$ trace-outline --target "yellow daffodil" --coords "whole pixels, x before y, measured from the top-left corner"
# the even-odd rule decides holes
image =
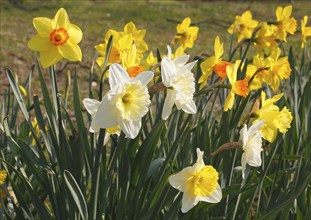
[[[263,55],[263,52],[270,54],[270,53],[277,45],[276,38],[274,34],[274,30],[272,26],[267,24],[266,22],[265,22],[261,24],[259,31],[258,31],[256,36],[254,45],[257,47],[259,55]]]
[[[264,120],[265,123],[262,125],[261,129],[260,129],[263,135],[263,138],[271,143],[275,140],[275,139],[279,130],[282,134],[283,133],[287,132],[288,128],[290,128],[290,124],[293,118],[291,112],[285,107],[280,111],[278,106],[274,105],[273,103],[274,103],[280,99],[283,95],[284,94],[279,94],[275,96],[274,96],[270,99],[266,99],[266,95],[263,91],[261,94],[261,108],[254,112],[257,118],[257,119],[253,121],[253,124],[257,123],[260,120]]]
[[[260,131],[259,130],[264,123],[264,122],[265,121],[261,120],[254,124],[248,129],[246,124],[243,125],[245,126],[241,129],[240,134],[240,141],[242,144],[243,152],[241,160],[242,170],[242,176],[243,180],[245,178],[245,174],[246,164],[248,164],[251,166],[255,167],[259,167],[262,163],[261,159],[262,143],[262,132]]]
[[[237,60],[235,63],[228,66],[227,65],[227,70],[226,68],[228,78],[231,85],[231,89],[225,101],[224,107],[224,111],[228,111],[228,109],[232,109],[235,99],[235,94],[245,97],[247,96],[248,90],[248,82],[246,78],[242,80],[236,80],[237,78],[237,74],[239,66],[241,62],[240,60]]]
[[[276,48],[268,58],[266,58],[266,66],[268,66],[269,67],[268,74],[265,74],[263,80],[275,91],[279,88],[280,82],[283,79],[288,79],[290,75],[291,71],[290,65],[288,61],[288,57],[287,56],[279,58],[281,53],[281,49],[280,48]]]
[[[135,77],[139,74],[144,71],[143,67],[140,64],[140,60],[138,56],[137,55],[136,45],[134,44],[133,43],[129,50],[124,50],[126,51],[121,52],[122,56],[122,65],[127,71],[130,77]]]
[[[162,115],[162,119],[165,120],[168,118],[171,113],[174,104],[176,104],[177,109],[181,109],[185,112],[191,114],[196,114],[197,110],[196,106],[193,100],[193,96],[195,91],[194,75],[191,71],[196,63],[196,61],[186,64],[190,56],[188,55],[183,55],[172,60],[171,57],[171,49],[168,45],[168,56],[163,58],[161,62],[161,75],[163,84],[168,87],[166,96],[163,107]]]
[[[197,37],[199,29],[197,26],[190,26],[191,24],[191,19],[188,17],[182,21],[182,23],[177,25],[177,33],[173,41],[173,43],[177,43],[182,45],[183,47],[188,48],[192,48],[195,40],[197,39]]]
[[[251,78],[253,78],[252,82],[249,85],[249,91],[254,90],[261,88],[263,83],[264,83],[264,77],[269,74],[268,70],[264,69],[264,68],[268,67],[266,63],[267,63],[264,59],[263,57],[258,54],[253,57],[253,64],[250,64],[247,66],[246,77],[247,78],[249,82]],[[258,72],[259,69],[261,69],[262,70]],[[257,74],[254,76],[255,72]]]
[[[302,41],[301,48],[304,48],[304,46],[307,41],[306,42],[306,37],[310,37],[311,35],[311,29],[310,25],[309,27],[306,27],[307,22],[308,20],[308,16],[304,16],[304,17],[301,21],[301,29]]]
[[[212,56],[208,58],[203,62],[202,62],[200,66],[202,71],[202,74],[198,81],[201,85],[200,84],[200,89],[202,89],[206,84],[209,77],[213,71],[219,76],[223,79],[226,77],[226,67],[231,64],[230,63],[230,62],[223,61],[222,58],[221,58],[224,52],[223,45],[223,43],[220,43],[220,39],[218,35],[215,39],[214,48],[214,56]]]
[[[0,185],[3,185],[7,176],[7,172],[4,170],[0,170]]]
[[[135,44],[137,48],[137,52],[138,54],[142,54],[148,50],[148,46],[147,44],[144,40],[145,34],[146,34],[146,30],[144,29],[138,30],[133,22],[130,22],[125,25],[123,34],[126,35],[128,34],[131,35],[133,42],[133,44]]]
[[[297,21],[292,17],[290,17],[292,12],[292,6],[290,5],[285,7],[284,6],[284,10],[282,7],[278,7],[276,11],[276,15],[277,19],[276,24],[276,38],[277,38],[286,42],[287,33],[292,34],[294,34],[296,30],[297,25]]]
[[[122,60],[122,52],[125,51],[129,50],[133,42],[133,38],[132,38],[131,34],[128,34],[124,35],[121,33],[114,30],[109,29],[106,34],[104,40],[104,42],[95,46],[95,48],[99,54],[100,56],[96,59],[96,63],[101,67],[103,67],[106,54],[107,46],[110,37],[113,36],[113,40],[108,60],[108,64],[117,63],[121,62]]]
[[[188,166],[178,173],[170,176],[169,181],[170,185],[183,193],[182,202],[181,212],[185,213],[198,204],[199,201],[202,201],[212,203],[219,203],[222,197],[222,193],[221,188],[218,183],[218,173],[214,167],[210,165],[205,165],[203,160],[203,156],[204,152],[197,148],[197,159],[196,163],[192,166]]]
[[[33,24],[38,34],[29,41],[27,46],[32,50],[40,52],[40,61],[43,67],[46,68],[58,62],[63,58],[65,58],[73,62],[82,60],[82,53],[80,48],[78,45],[82,38],[82,32],[79,27],[75,25],[70,23],[69,18],[64,8],[60,8],[53,19],[42,17],[38,17],[33,19]]]
[[[240,16],[236,16],[235,18],[235,22],[228,28],[228,32],[231,34],[236,34],[238,43],[239,41],[240,43],[242,39],[247,38],[251,38],[252,35],[254,30],[257,26],[258,25],[258,21],[252,19],[252,13],[248,10],[247,10]]]
[[[110,89],[106,95],[105,95],[100,103],[93,103],[94,106],[91,109],[93,117],[91,125],[92,130],[97,130],[100,128],[111,128],[118,125],[128,138],[134,139],[139,133],[141,126],[141,118],[148,112],[150,103],[149,95],[147,85],[153,77],[153,72],[149,71],[142,72],[134,78],[130,78],[129,75],[120,64],[111,64],[109,70],[109,79]],[[85,108],[88,108],[87,104]]]
[[[152,51],[151,51],[146,58],[142,61],[142,65],[144,70],[150,70],[151,68],[152,67],[158,63],[157,58],[154,56]]]

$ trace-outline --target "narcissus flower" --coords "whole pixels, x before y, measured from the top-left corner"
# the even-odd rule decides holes
[[[235,22],[228,28],[228,32],[231,34],[236,34],[237,36],[237,41],[240,42],[245,38],[251,38],[252,35],[254,30],[257,26],[258,25],[258,21],[252,19],[252,13],[248,10],[247,10],[240,16],[236,16],[235,18]]]
[[[153,72],[149,71],[143,72],[131,79],[128,74],[120,64],[111,64],[109,71],[109,79],[110,89],[99,105],[91,124],[91,128],[111,128],[119,125],[126,136],[132,139],[137,136],[141,127],[141,118],[148,112],[150,103],[149,95],[147,87],[148,82],[153,78]]]
[[[3,185],[7,176],[7,172],[4,170],[0,170],[0,185]]]
[[[260,156],[262,149],[262,132],[258,130],[260,129],[264,122],[265,121],[261,120],[254,124],[248,129],[246,124],[243,125],[245,126],[241,129],[240,134],[240,142],[242,143],[242,147],[244,152],[242,155],[241,163],[242,167],[242,177],[244,180],[245,174],[246,164],[249,164],[250,166],[259,167],[261,164],[261,154]]]
[[[260,55],[263,55],[264,52],[268,54],[270,54],[273,49],[277,46],[276,38],[275,36],[273,27],[265,22],[261,24],[260,27],[259,31],[257,33],[254,44],[257,48]]]
[[[152,51],[151,51],[146,58],[146,60],[145,58],[142,62],[142,65],[145,71],[146,70],[150,70],[152,66],[156,65],[158,63],[157,58],[153,55]]]
[[[182,45],[183,47],[188,48],[192,48],[195,40],[197,39],[197,37],[199,29],[197,26],[190,26],[191,24],[191,19],[188,17],[182,21],[182,23],[177,25],[177,33],[173,41],[173,43],[178,43]]]
[[[185,113],[194,114],[198,111],[193,100],[193,95],[195,91],[194,77],[191,71],[194,66],[196,61],[186,64],[190,56],[188,55],[183,55],[172,60],[171,59],[171,49],[168,45],[168,56],[163,58],[161,62],[161,75],[163,84],[168,87],[167,92],[166,98],[164,104],[162,114],[162,119],[165,120],[168,118],[171,113],[173,105],[176,104],[178,110],[182,109]]]
[[[203,157],[204,152],[197,148],[197,159],[196,163],[192,166],[187,167],[178,173],[169,177],[169,181],[171,186],[182,192],[183,192],[181,212],[185,213],[198,204],[199,201],[202,201],[212,203],[218,203],[222,197],[222,193],[221,188],[218,183],[218,173],[213,166],[204,164]]]
[[[75,25],[70,23],[69,18],[64,8],[60,8],[53,19],[42,17],[38,17],[33,19],[33,24],[38,34],[29,41],[27,46],[32,50],[40,52],[40,61],[43,67],[46,68],[56,63],[62,59],[62,58],[66,58],[70,61],[82,61],[82,53],[80,48],[78,45],[82,38],[82,32],[79,27]]]
[[[121,52],[122,56],[122,65],[127,71],[130,77],[132,77],[132,78],[144,71],[143,67],[140,64],[140,60],[138,56],[137,55],[136,45],[134,44],[132,44],[129,50],[128,50]]]
[[[304,16],[304,17],[301,21],[301,29],[302,41],[301,48],[304,48],[304,46],[307,41],[306,42],[306,37],[310,37],[311,35],[311,29],[310,25],[309,27],[306,27],[307,22],[308,20],[308,16]]]
[[[146,42],[144,41],[144,37],[146,33],[146,30],[144,29],[138,30],[133,22],[130,22],[125,25],[123,34],[125,35],[130,34],[133,40],[133,44],[135,44],[137,48],[138,53],[141,54],[147,51],[148,50],[148,46]]]
[[[276,24],[276,36],[277,38],[286,42],[287,33],[292,34],[294,34],[296,30],[297,25],[297,21],[292,17],[290,17],[292,12],[292,6],[290,5],[288,6],[287,6],[283,9],[282,7],[278,7],[276,11],[276,15],[277,19]]]
[[[245,97],[247,96],[248,90],[248,82],[246,78],[242,80],[236,80],[237,78],[238,69],[240,65],[241,61],[239,60],[238,59],[235,63],[228,66],[227,67],[227,74],[229,81],[231,85],[231,89],[225,101],[224,107],[224,111],[227,111],[232,108],[235,100],[235,94]]]
[[[261,108],[254,112],[257,118],[253,122],[253,124],[257,123],[260,120],[264,120],[265,123],[264,123],[260,129],[263,135],[263,138],[271,143],[275,140],[278,130],[282,133],[286,133],[288,129],[293,118],[291,112],[285,107],[280,111],[278,106],[274,105],[273,103],[279,100],[283,95],[284,94],[279,94],[275,96],[274,96],[270,99],[266,99],[266,95],[263,91],[261,94]]]
[[[231,62],[222,61],[222,56],[224,52],[223,45],[223,43],[220,43],[220,39],[218,35],[215,39],[214,48],[214,53],[215,55],[208,58],[203,62],[202,62],[200,66],[202,71],[202,74],[198,81],[201,85],[200,84],[200,89],[201,89],[205,86],[208,79],[212,72],[213,71],[219,76],[223,79],[224,78],[226,77],[226,67],[231,64],[229,63]]]

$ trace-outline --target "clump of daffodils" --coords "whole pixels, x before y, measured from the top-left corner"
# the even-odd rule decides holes
[[[203,155],[205,153],[198,148],[196,149],[197,155],[197,159],[196,163],[192,166],[188,166],[181,171],[176,174],[170,176],[169,179],[170,185],[183,193],[181,211],[184,213],[188,212],[191,209],[198,204],[199,201],[202,201],[212,203],[217,203],[221,201],[222,195],[221,187],[219,186],[218,181],[219,178],[218,173],[214,167],[210,165],[205,165],[203,159]]]

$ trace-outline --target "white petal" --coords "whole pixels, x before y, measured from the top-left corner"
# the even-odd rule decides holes
[[[103,99],[100,104],[97,112],[95,115],[95,117],[92,122],[95,125],[100,127],[101,128],[109,128],[118,125],[117,120],[117,108],[116,110],[115,106],[111,105],[107,98],[107,94]]]
[[[164,103],[162,113],[162,119],[165,120],[170,116],[172,109],[173,108],[176,94],[175,93],[173,90],[168,89],[167,92],[167,93]]]
[[[187,181],[189,178],[193,169],[191,168],[193,167],[187,167],[185,168],[176,174],[169,176],[169,182],[171,185],[173,187],[178,190],[182,192],[184,192]]]
[[[185,64],[189,59],[190,55],[184,55],[180,56],[174,59],[173,61],[176,67],[177,66],[181,66]]]
[[[110,135],[107,131],[105,134],[104,140],[104,144],[105,146],[108,142],[110,138]]]
[[[245,123],[243,127],[240,131],[240,140],[242,143],[244,148],[245,143],[246,144],[248,140],[248,138],[247,126]]]
[[[259,132],[260,132],[259,130],[264,123],[266,121],[262,120],[259,120],[258,122],[254,124],[250,127],[248,132],[249,134],[247,135],[252,136],[253,136],[254,133]]]
[[[114,63],[116,64],[111,64],[109,70],[109,80],[110,88],[114,90],[119,87],[119,86],[124,84],[130,80],[130,78],[128,74],[120,64]]]
[[[172,51],[170,46],[168,44],[167,47],[168,53],[167,54],[169,59],[171,59],[171,52],[172,54],[171,50]]]
[[[210,196],[202,197],[200,195],[199,200],[199,201],[203,201],[211,203],[216,203],[220,202],[220,201],[222,198],[222,192],[221,188],[219,184],[218,183],[216,189]]]
[[[177,69],[177,75],[182,74],[187,71],[190,71],[190,73],[192,69],[197,62],[197,60],[193,62],[192,62],[180,67],[180,68]]]
[[[195,172],[197,171],[201,171],[201,170],[205,165],[203,158],[204,152],[205,151],[201,151],[198,147],[196,150],[197,156],[197,160],[195,164],[194,163],[193,168]]]
[[[120,120],[120,125],[121,129],[125,134],[127,138],[133,139],[137,136],[140,130],[141,126],[141,120],[137,121],[128,121],[122,120],[121,122]]]
[[[189,114],[194,114],[198,111],[197,110],[196,106],[193,100],[189,100],[189,102],[184,104],[185,105],[181,105],[183,106],[181,107],[183,111]]]
[[[251,148],[253,149],[248,149],[246,156],[246,161],[250,166],[257,167],[261,166],[262,161],[261,160],[261,153],[262,149],[261,148],[257,149],[255,148]]]
[[[98,100],[93,99],[89,98],[85,98],[84,100],[83,98],[83,103],[86,109],[91,116],[94,117],[99,107],[100,103]]]
[[[192,195],[189,194],[184,192],[182,199],[182,206],[181,211],[184,213],[188,212],[191,208],[192,208],[198,203],[198,199],[197,201],[196,196]]]
[[[155,74],[151,71],[146,71],[144,72],[143,72],[137,75],[134,79],[136,79],[140,81],[141,81],[142,85],[146,86],[152,79],[154,75]]]
[[[246,164],[245,151],[242,155],[241,161],[242,171],[242,178],[244,179],[245,178],[245,174]]]
[[[166,57],[164,57],[161,62],[161,73],[162,81],[166,87],[170,87],[172,82],[172,78],[176,75],[176,68],[173,62],[173,61]]]

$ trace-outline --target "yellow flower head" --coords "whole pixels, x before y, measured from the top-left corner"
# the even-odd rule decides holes
[[[242,39],[246,38],[250,38],[252,35],[253,31],[257,26],[258,25],[258,21],[252,19],[252,13],[248,10],[247,10],[240,16],[236,16],[235,21],[228,29],[228,32],[231,34],[236,34],[237,36],[237,40],[239,43]]]
[[[306,27],[307,22],[308,20],[308,16],[304,16],[304,17],[301,21],[301,27],[302,41],[301,48],[304,48],[304,46],[307,41],[306,42],[306,37],[310,37],[311,35],[311,29],[310,25],[309,27]]]
[[[218,173],[213,166],[209,165],[205,165],[203,159],[203,151],[200,151],[197,147],[197,159],[196,163],[192,166],[187,167],[178,173],[169,177],[169,181],[172,186],[182,192],[183,192],[182,205],[181,212],[185,213],[198,204],[199,201],[203,201],[213,203],[217,203],[221,200],[222,196],[221,188],[218,183]]]
[[[146,33],[146,30],[144,29],[138,30],[133,22],[130,22],[125,25],[123,34],[126,35],[128,34],[131,35],[133,42],[136,46],[137,48],[137,52],[140,54],[142,54],[148,50],[148,46],[146,42],[144,41],[144,37]]]
[[[134,44],[132,44],[131,48],[122,52],[121,51],[122,61],[122,66],[126,69],[128,73],[131,78],[135,77],[140,73],[144,71],[143,67],[140,64],[140,60],[138,56],[137,55],[136,45]]]
[[[0,185],[3,185],[7,176],[7,172],[4,170],[0,170]]]
[[[268,67],[266,63],[267,63],[264,59],[263,57],[258,54],[257,55],[253,57],[253,64],[250,64],[247,66],[246,77],[249,81],[252,77],[253,79],[249,86],[249,91],[254,90],[261,88],[264,81],[265,76],[269,74],[268,70],[264,69],[264,68]],[[258,72],[259,69],[263,69],[262,70]],[[255,72],[257,74],[254,76]]]
[[[82,60],[82,53],[80,48],[78,45],[82,38],[82,32],[79,27],[75,25],[70,23],[69,18],[64,8],[60,8],[53,19],[42,17],[38,17],[33,19],[33,24],[38,34],[29,41],[27,46],[32,50],[40,52],[40,61],[43,67],[46,68],[58,62],[63,58],[65,58],[73,62]]]
[[[152,66],[156,65],[158,63],[157,58],[153,55],[152,51],[151,51],[146,58],[142,61],[142,65],[144,70],[150,70]]]
[[[201,63],[200,68],[201,66],[202,74],[200,78],[199,77],[200,89],[201,89],[205,86],[207,81],[209,77],[213,71],[219,76],[222,78],[226,78],[226,67],[231,63],[226,61],[222,61],[222,56],[224,52],[223,45],[224,44],[220,42],[220,40],[219,36],[216,36],[214,46],[214,56],[208,57],[205,61]]]
[[[188,17],[182,21],[182,23],[177,25],[177,33],[173,41],[173,43],[178,43],[182,45],[186,48],[192,48],[195,40],[197,39],[197,37],[199,29],[197,26],[190,26],[191,24],[191,19]]]
[[[270,54],[270,50],[272,50],[277,46],[276,39],[274,34],[274,30],[272,26],[267,24],[266,22],[262,23],[256,37],[254,45],[257,47],[259,55],[264,55],[261,53],[265,52],[269,54]]]
[[[231,85],[231,89],[229,94],[225,101],[224,107],[224,111],[228,111],[227,110],[232,108],[235,100],[235,94],[245,97],[247,96],[248,92],[248,81],[246,78],[242,80],[236,80],[237,78],[237,74],[239,66],[240,66],[241,60],[237,60],[235,63],[228,66],[227,65],[227,70],[226,68],[228,78]]]
[[[288,6],[287,6],[283,9],[282,7],[278,7],[276,11],[276,15],[277,19],[276,23],[276,38],[277,38],[286,42],[287,33],[292,34],[294,34],[296,30],[297,25],[297,21],[292,17],[290,17],[292,12],[292,6],[290,5]]]
[[[265,123],[263,125],[260,130],[263,134],[263,138],[271,143],[275,140],[275,139],[279,130],[282,134],[283,133],[287,132],[287,129],[290,128],[290,124],[293,118],[291,112],[285,107],[280,111],[278,106],[274,105],[274,103],[280,99],[283,95],[284,94],[279,94],[271,98],[266,100],[266,95],[263,91],[261,94],[261,108],[256,111],[255,114],[257,117],[257,119],[253,121],[253,124],[259,121],[260,120],[264,120]]]

